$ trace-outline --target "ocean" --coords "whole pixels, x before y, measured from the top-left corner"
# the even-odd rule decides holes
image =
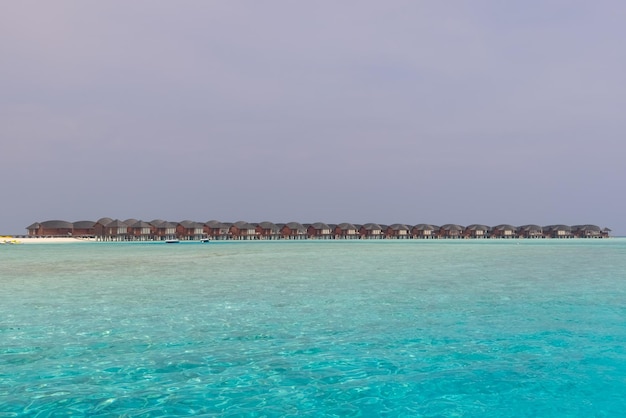
[[[184,416],[245,416],[258,417],[309,416],[465,417],[540,416],[623,416],[626,406],[626,238],[593,240],[439,240],[222,242],[166,244],[160,243],[103,243],[14,245],[0,247],[0,417],[120,416],[135,417]]]

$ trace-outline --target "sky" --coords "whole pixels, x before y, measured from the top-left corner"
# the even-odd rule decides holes
[[[209,1],[109,0],[105,2],[24,0],[0,3],[0,234],[24,234],[31,223],[57,219],[68,221],[114,219],[274,222],[484,224],[591,224],[611,228],[613,235],[626,235],[626,116],[626,3],[619,1],[402,1]]]

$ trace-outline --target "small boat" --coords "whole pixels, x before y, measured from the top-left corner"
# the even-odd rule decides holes
[[[206,243],[210,242],[210,239],[206,238],[202,239],[200,239],[201,244],[202,243]]]
[[[177,239],[167,239],[169,240],[165,240],[165,243],[170,244],[177,243],[181,242]]]

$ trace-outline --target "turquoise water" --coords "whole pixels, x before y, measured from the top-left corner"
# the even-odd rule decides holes
[[[626,239],[568,240],[321,242],[231,242],[203,244],[49,244],[0,247],[0,417],[26,416],[360,416],[621,416],[626,407]]]

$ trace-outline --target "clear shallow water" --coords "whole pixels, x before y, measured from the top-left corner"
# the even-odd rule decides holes
[[[0,249],[0,417],[14,416],[228,416],[621,416],[626,407],[626,239],[607,240],[344,242],[275,242],[188,244],[62,244],[7,246]]]

